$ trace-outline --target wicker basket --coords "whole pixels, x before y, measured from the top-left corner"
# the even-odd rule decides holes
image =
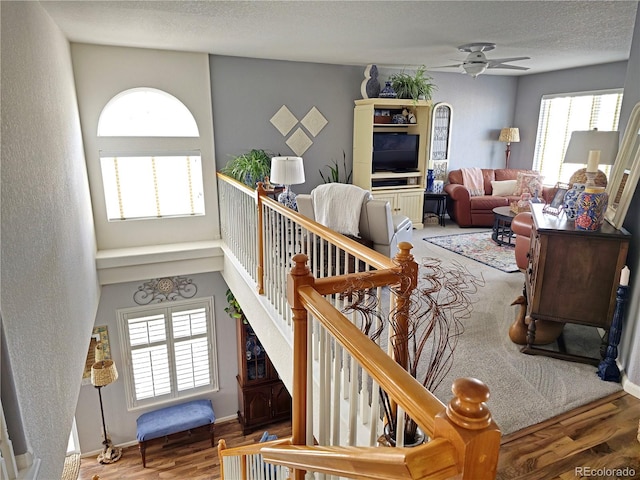
[[[529,212],[531,209],[529,204],[528,203],[524,206],[520,205],[519,207],[518,202],[515,202],[515,201],[510,203],[510,209],[513,213],[517,214],[523,212]]]

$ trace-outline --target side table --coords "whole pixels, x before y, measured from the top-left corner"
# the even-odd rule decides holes
[[[424,195],[423,218],[426,213],[435,213],[438,217],[439,221],[439,225],[445,227],[445,221],[446,203],[447,193],[443,192],[439,193],[432,192],[425,190]],[[427,201],[435,202],[435,210],[427,210]]]
[[[514,237],[513,231],[511,229],[511,223],[516,214],[512,211],[509,206],[505,206],[501,207],[497,207],[493,209],[494,217],[494,223],[492,233],[492,239],[498,246],[507,245],[513,245],[512,240]]]

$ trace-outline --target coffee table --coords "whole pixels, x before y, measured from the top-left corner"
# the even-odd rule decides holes
[[[516,214],[511,210],[509,206],[504,206],[502,207],[497,207],[492,210],[494,214],[494,222],[492,232],[492,240],[498,245],[514,245],[511,240],[515,237],[511,228],[511,223]]]

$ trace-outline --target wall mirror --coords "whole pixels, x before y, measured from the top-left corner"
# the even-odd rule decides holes
[[[446,181],[450,151],[451,133],[452,107],[450,104],[442,102],[435,105],[432,112],[430,156],[429,163],[429,168],[433,168],[435,180],[439,180]]]
[[[630,203],[636,189],[640,175],[640,101],[632,110],[619,151],[617,155],[607,187],[607,192],[609,196],[608,206],[605,215],[606,220],[617,229],[622,228]]]

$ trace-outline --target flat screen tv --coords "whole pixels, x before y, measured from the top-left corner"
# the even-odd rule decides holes
[[[372,173],[385,171],[392,172],[409,172],[418,170],[418,153],[419,135],[403,133],[387,133],[377,132],[373,134],[373,146]]]

